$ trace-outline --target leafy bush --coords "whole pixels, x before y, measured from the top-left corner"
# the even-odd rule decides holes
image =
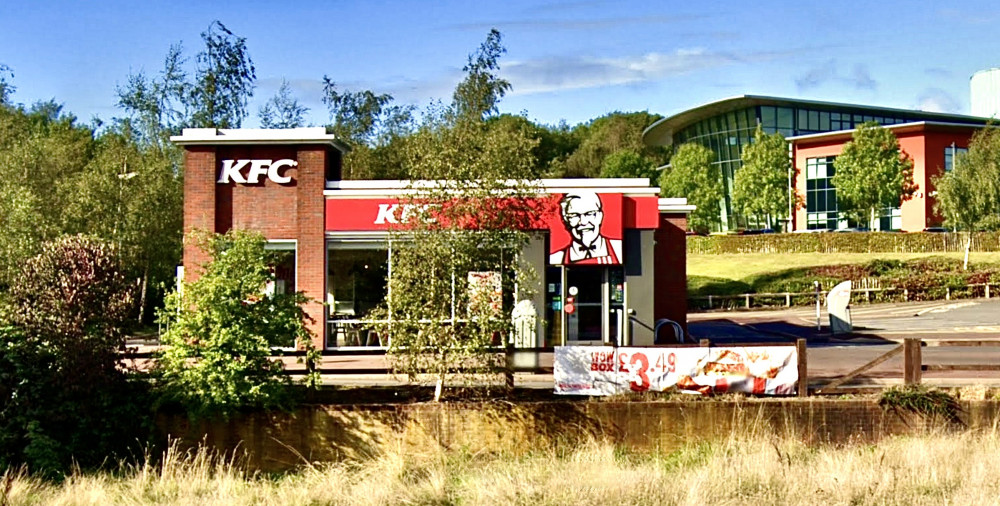
[[[289,382],[280,361],[270,359],[272,348],[311,343],[311,336],[303,321],[304,314],[300,306],[308,300],[300,293],[269,293],[265,287],[276,278],[270,266],[276,264],[275,252],[265,250],[265,239],[258,232],[232,231],[224,235],[199,236],[200,246],[213,257],[196,280],[182,285],[180,290],[168,295],[160,318],[168,330],[160,337],[166,349],[160,354],[157,367],[158,385],[165,401],[182,403],[192,415],[225,414],[234,410],[250,407],[279,407],[287,401],[286,387]]]
[[[22,274],[5,298],[4,316],[9,325],[0,329],[0,468],[22,464],[42,474],[59,475],[75,465],[85,468],[98,467],[110,459],[127,456],[144,443],[150,421],[145,382],[135,380],[118,367],[118,353],[123,348],[125,324],[132,302],[132,287],[122,275],[115,249],[107,242],[82,236],[72,236],[44,245],[43,252],[26,263]]]

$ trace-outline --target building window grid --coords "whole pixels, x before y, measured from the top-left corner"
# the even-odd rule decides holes
[[[806,193],[807,229],[813,230],[818,229],[836,229],[838,225],[838,210],[836,200],[836,192],[831,180],[834,174],[834,168],[833,164],[835,157],[808,158],[806,168]]]

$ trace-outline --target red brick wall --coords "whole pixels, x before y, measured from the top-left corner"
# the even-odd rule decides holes
[[[666,318],[676,321],[686,329],[687,306],[686,245],[687,215],[682,213],[660,214],[660,224],[654,235],[655,244],[654,249],[655,266],[654,271],[654,320]]]
[[[200,266],[209,260],[208,255],[201,251],[192,241],[191,231],[195,230],[214,231],[215,227],[216,193],[216,153],[214,147],[191,146],[186,149],[185,156],[184,189],[184,232],[182,261],[185,268],[185,278],[194,280],[200,272]]]
[[[314,300],[305,306],[308,326],[314,335],[314,344],[321,349],[324,340],[325,314],[322,302],[325,298],[326,256],[324,225],[325,221],[325,174],[329,147],[309,146],[243,146],[187,147],[185,162],[185,235],[184,254],[185,276],[188,280],[195,279],[199,272],[198,266],[209,259],[186,235],[194,228],[222,234],[231,229],[246,229],[260,231],[268,240],[296,240],[297,289]],[[216,183],[223,159],[278,159],[297,159],[298,166],[286,170],[284,174],[293,177],[289,184],[279,184],[262,177],[258,184]]]

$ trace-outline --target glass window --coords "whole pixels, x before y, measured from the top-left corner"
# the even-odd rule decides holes
[[[955,160],[958,156],[968,152],[968,149],[964,147],[958,147],[953,144],[950,146],[944,148],[944,170],[949,173],[954,167]]]
[[[761,122],[763,128],[777,128],[776,111],[774,107],[768,106],[761,106]]]
[[[819,115],[819,111],[808,111],[808,129],[814,131],[818,131],[820,127]]]
[[[807,229],[833,229],[837,227],[837,210],[835,189],[830,180],[834,173],[833,166],[834,157],[807,158],[806,166],[807,186],[806,197]]]
[[[273,269],[275,274],[275,280],[266,287],[267,293],[288,294],[296,292],[296,241],[270,241],[264,245],[266,250],[272,252]]]
[[[778,129],[789,130],[794,129],[793,112],[792,108],[777,108],[777,125]]]

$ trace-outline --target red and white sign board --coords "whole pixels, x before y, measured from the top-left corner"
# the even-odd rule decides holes
[[[768,395],[789,395],[795,393],[798,380],[797,354],[795,346],[689,348],[668,348],[561,346],[555,348],[554,367],[555,393],[570,395],[611,395],[629,392],[662,391],[674,390],[705,395],[712,393],[733,392]]]

